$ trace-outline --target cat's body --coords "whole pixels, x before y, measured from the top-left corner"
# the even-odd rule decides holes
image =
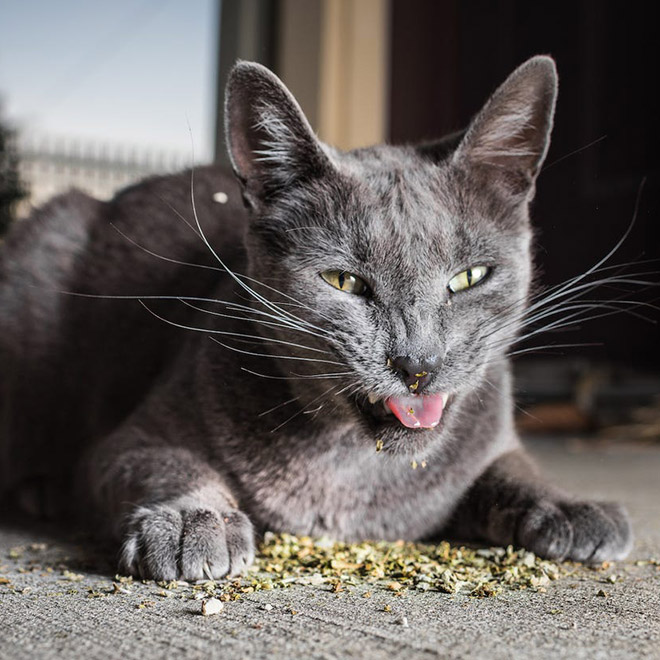
[[[52,202],[8,239],[0,261],[0,334],[3,486],[24,488],[45,474],[76,486],[77,499],[123,542],[122,563],[127,570],[159,578],[217,576],[240,571],[253,555],[253,527],[344,538],[428,539],[447,532],[497,543],[520,543],[544,555],[588,559],[618,558],[629,552],[631,537],[625,513],[615,505],[579,503],[543,483],[522,450],[513,426],[510,375],[505,353],[516,335],[531,279],[530,230],[527,213],[537,172],[547,149],[556,85],[551,60],[539,57],[518,70],[493,98],[466,135],[421,148],[380,147],[343,154],[317,143],[292,98],[273,76],[256,65],[239,65],[231,78],[227,108],[230,151],[241,186],[214,167],[197,170],[193,187],[196,214],[191,211],[189,175],[163,177],[131,188],[106,205],[74,193]],[[96,299],[54,294],[55,290],[126,298]]]

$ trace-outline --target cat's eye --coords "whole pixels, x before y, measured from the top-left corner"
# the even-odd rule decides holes
[[[321,277],[332,286],[341,291],[357,295],[365,295],[369,290],[367,285],[361,278],[356,275],[346,271],[334,270],[329,270],[321,273]]]
[[[471,287],[483,280],[490,273],[490,268],[486,266],[475,266],[465,270],[452,277],[448,284],[448,288],[452,293],[456,293],[462,291]]]

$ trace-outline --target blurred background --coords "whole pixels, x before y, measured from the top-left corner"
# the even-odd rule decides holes
[[[658,48],[651,2],[472,0],[117,0],[110,4],[79,0],[0,2],[0,234],[52,195],[74,185],[102,198],[147,174],[177,170],[195,163],[227,162],[222,131],[222,96],[227,73],[237,58],[259,61],[273,69],[291,89],[322,139],[346,149],[384,141],[399,143],[428,140],[464,126],[498,84],[521,62],[536,53],[550,53],[557,61],[561,83],[554,137],[534,206],[539,281],[549,287],[581,273],[604,257],[630,227],[637,203],[636,223],[609,265],[636,262],[628,272],[658,271],[660,254]],[[650,307],[635,307],[632,314],[611,314],[524,345],[516,366],[522,426],[529,431],[593,431],[602,436],[623,436],[654,441],[660,439],[660,312]],[[605,289],[589,297],[633,299],[651,304],[658,297],[651,286],[635,282],[626,290]],[[657,274],[630,278],[658,283]],[[536,344],[550,345],[542,351],[533,350]]]

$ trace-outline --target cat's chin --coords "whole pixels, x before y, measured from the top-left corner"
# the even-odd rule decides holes
[[[446,424],[447,416],[451,414],[452,397],[444,395],[444,408],[441,418],[432,428],[405,426],[395,415],[387,404],[385,399],[355,399],[354,402],[362,419],[378,442],[378,447],[388,453],[413,455],[426,447],[440,436]]]

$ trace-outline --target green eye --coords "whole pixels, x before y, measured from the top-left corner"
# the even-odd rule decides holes
[[[357,295],[363,295],[367,293],[368,287],[362,279],[355,275],[345,271],[329,270],[321,273],[321,277],[335,288],[345,292]]]
[[[453,276],[448,284],[448,288],[452,293],[456,293],[462,291],[471,287],[483,280],[490,273],[490,268],[486,266],[475,266]]]

